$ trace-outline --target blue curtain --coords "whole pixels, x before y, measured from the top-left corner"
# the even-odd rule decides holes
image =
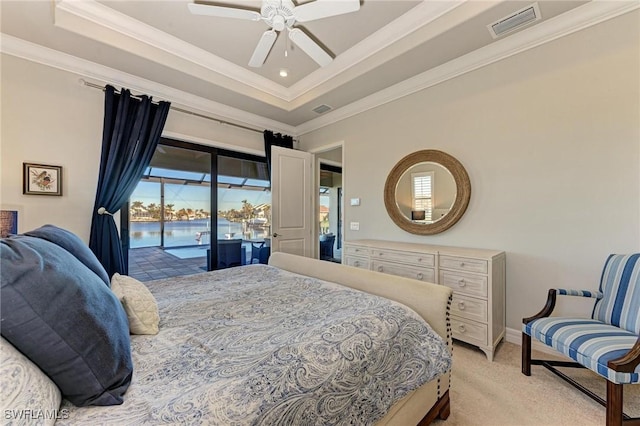
[[[287,135],[283,135],[279,133],[274,134],[272,131],[266,130],[264,132],[265,151],[267,162],[268,169],[269,173],[269,180],[271,175],[271,146],[278,146],[291,149],[293,148],[293,137]]]
[[[101,156],[96,197],[93,211],[89,246],[105,268],[110,277],[115,273],[127,274],[128,270],[115,222],[111,214],[120,210],[128,200],[149,164],[160,139],[170,106],[170,102],[161,102],[154,104],[149,96],[132,97],[129,90],[123,89],[119,95],[112,86],[105,86],[105,109]]]

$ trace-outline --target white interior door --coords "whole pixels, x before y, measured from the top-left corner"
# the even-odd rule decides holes
[[[314,239],[312,235],[315,203],[314,180],[314,157],[311,153],[278,147],[272,147],[271,181],[272,203],[271,211],[272,215],[272,224],[271,247],[272,252],[284,252],[309,257],[315,256],[314,245]]]

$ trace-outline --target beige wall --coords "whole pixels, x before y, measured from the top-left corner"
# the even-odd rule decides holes
[[[368,238],[499,249],[507,252],[507,327],[519,330],[522,317],[534,314],[543,304],[549,287],[596,288],[603,263],[608,253],[640,251],[640,70],[639,15],[637,11],[552,42],[300,137],[302,150],[344,141],[344,199],[361,198],[360,207],[345,206],[345,240]],[[440,149],[456,157],[467,168],[473,189],[467,212],[454,227],[436,236],[415,236],[400,229],[388,218],[383,201],[383,188],[387,174],[404,155],[422,149]],[[583,303],[559,303],[562,313],[577,312]],[[348,230],[351,221],[360,222],[360,231]]]
[[[103,124],[104,95],[100,90],[89,88],[79,83],[80,76],[7,55],[2,55],[1,78],[0,203],[2,208],[19,209],[19,233],[49,223],[67,228],[88,241],[90,228],[91,214],[95,197]],[[163,134],[204,144],[224,147],[246,152],[264,155],[263,139],[261,134],[224,125],[187,114],[171,111]],[[22,162],[58,165],[63,166],[63,197],[26,195],[22,194]]]
[[[604,258],[611,252],[640,251],[640,50],[638,22],[640,15],[637,11],[539,47],[301,137],[301,149],[310,150],[343,142],[345,199],[361,197],[360,207],[345,206],[345,239],[371,238],[499,249],[507,251],[507,325],[518,330],[522,316],[533,314],[542,304],[548,287],[595,288]],[[80,85],[76,75],[2,54],[1,96],[0,197],[1,206],[20,209],[20,232],[51,222],[68,228],[87,240],[97,178],[102,127],[103,93]],[[396,227],[385,212],[382,194],[387,172],[407,153],[426,148],[443,150],[459,159],[470,174],[472,193],[469,209],[458,224],[440,235],[426,237],[408,234]],[[254,153],[262,150],[261,135],[220,125],[214,122],[171,112],[164,133],[204,143],[228,146]],[[22,196],[22,162],[53,164],[64,166],[64,193],[63,197]],[[577,303],[560,303],[561,312],[577,311]],[[360,221],[360,232],[349,231],[349,221]]]

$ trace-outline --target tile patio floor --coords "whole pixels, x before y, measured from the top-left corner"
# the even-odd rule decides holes
[[[161,247],[146,247],[144,248],[135,248],[129,250],[129,276],[137,279],[143,282],[160,279],[206,272],[206,256],[201,257],[182,259],[166,252]],[[340,264],[340,258],[335,258],[331,260]],[[247,252],[247,261],[251,258],[250,252]]]
[[[159,279],[192,274],[206,272],[206,257],[202,257],[187,259],[182,259],[165,252],[161,247],[147,247],[143,248],[135,248],[129,250],[129,276],[144,282]]]

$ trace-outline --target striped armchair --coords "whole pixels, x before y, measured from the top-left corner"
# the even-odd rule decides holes
[[[623,385],[640,384],[640,253],[628,255],[610,255],[605,263],[598,291],[550,289],[545,307],[535,316],[523,319],[522,350],[522,373],[531,376],[531,365],[542,365],[606,407],[606,426],[619,425],[629,422],[640,422],[640,418],[632,419],[623,413]],[[591,318],[550,317],[556,302],[557,295],[595,298],[595,303]],[[604,400],[554,367],[585,367],[593,371],[607,380],[607,394]],[[531,337],[576,361],[561,361],[531,359]]]

